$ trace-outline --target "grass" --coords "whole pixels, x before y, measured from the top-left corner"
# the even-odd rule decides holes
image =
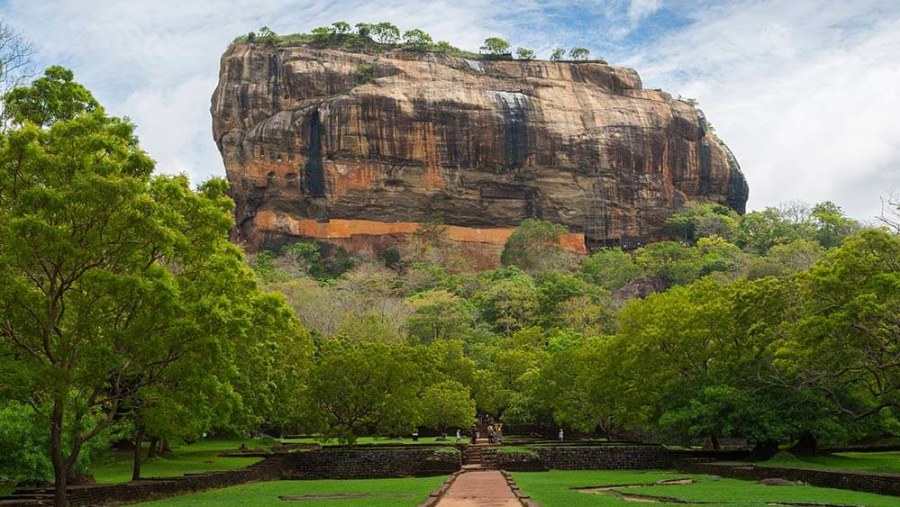
[[[518,486],[544,507],[616,507],[635,506],[634,502],[626,501],[615,493],[583,493],[572,488],[580,488],[640,484],[644,486],[615,488],[616,492],[678,499],[691,505],[742,507],[763,507],[772,503],[794,503],[855,505],[869,507],[888,507],[897,505],[897,499],[892,497],[852,491],[804,486],[767,486],[755,482],[726,479],[713,480],[708,476],[659,471],[552,471],[548,472],[517,472],[512,474]],[[698,482],[682,485],[656,485],[656,481],[690,477]],[[664,501],[656,505],[676,505]]]
[[[823,469],[835,469],[866,472],[893,473],[900,473],[900,451],[891,451],[889,452],[846,452],[810,457],[798,457],[791,455],[780,454],[765,462],[756,463],[760,466]]]
[[[438,477],[366,480],[277,481],[251,484],[177,497],[151,502],[139,504],[144,507],[260,507],[280,504],[279,496],[328,495],[346,494],[351,495],[366,495],[349,498],[304,498],[296,504],[303,507],[339,507],[343,506],[376,507],[411,507],[422,503],[446,478]]]
[[[250,457],[246,458],[220,457],[220,453],[237,451],[242,444],[249,448],[268,448],[266,444],[257,439],[227,440],[210,439],[172,447],[172,455],[162,456],[151,459],[145,458],[142,467],[142,477],[177,477],[185,474],[238,469],[258,462],[261,458]],[[132,451],[115,451],[102,462],[93,466],[91,471],[97,482],[106,484],[127,482],[131,480],[132,472]]]
[[[356,445],[431,445],[435,444],[444,445],[453,445],[455,441],[455,436],[448,435],[447,440],[441,441],[436,440],[439,437],[420,437],[418,441],[414,441],[410,438],[405,438],[401,439],[388,437],[361,437],[357,439]],[[308,443],[323,444],[322,440],[316,437],[305,437],[301,438],[286,438],[281,441],[285,443]],[[324,441],[324,445],[339,445],[337,439]],[[467,438],[463,438],[460,443],[464,443],[468,442]]]
[[[10,494],[15,490],[15,486],[6,484],[0,484],[0,496],[6,496]]]

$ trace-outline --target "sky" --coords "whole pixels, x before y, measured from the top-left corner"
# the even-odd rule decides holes
[[[900,0],[342,0],[0,0],[0,20],[14,27],[37,47],[34,63],[37,71],[56,63],[70,68],[111,114],[130,117],[137,125],[141,143],[164,173],[187,173],[196,183],[225,171],[211,134],[210,97],[216,84],[220,56],[234,37],[267,25],[279,34],[303,32],[341,20],[349,23],[391,21],[403,29],[420,28],[463,49],[477,50],[485,38],[496,35],[547,58],[554,47],[583,46],[612,64],[637,68],[645,86],[696,99],[718,134],[735,153],[750,185],[749,211],[799,201],[811,204],[831,199],[855,218],[868,222],[881,213],[882,199],[900,195]]]

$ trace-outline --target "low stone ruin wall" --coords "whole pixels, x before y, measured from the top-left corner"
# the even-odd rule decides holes
[[[461,454],[458,449],[446,447],[438,448],[415,448],[406,447],[378,448],[327,448],[320,450],[290,455],[285,467],[283,478],[288,479],[353,479],[443,475],[453,473],[461,469]]]
[[[507,452],[503,451],[498,453],[498,468],[514,471],[533,471],[553,469],[566,470],[623,469],[658,469],[670,466],[669,452],[663,446],[647,445],[627,446],[560,446],[536,447],[527,452]]]
[[[251,482],[277,480],[282,476],[286,455],[275,455],[251,466],[236,470],[195,474],[163,479],[149,479],[136,483],[127,483],[108,485],[71,486],[67,489],[69,506],[76,507],[134,503],[212,489],[222,488]],[[22,491],[20,495],[14,495],[2,501],[3,507],[42,505],[52,504],[53,488],[49,487]]]
[[[822,487],[854,490],[885,495],[900,496],[900,474],[867,473],[835,470],[820,470],[789,468],[761,467],[749,464],[719,463],[706,463],[684,461],[675,463],[675,468],[681,472],[706,474],[746,480],[759,480],[773,478],[779,478],[791,481],[798,481],[815,486]]]

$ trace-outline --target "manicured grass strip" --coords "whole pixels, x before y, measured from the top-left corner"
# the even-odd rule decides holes
[[[348,506],[371,507],[412,507],[421,503],[446,479],[445,475],[436,477],[366,480],[273,481],[239,486],[139,504],[143,507],[266,507],[274,505],[282,505],[286,507],[337,507]],[[280,496],[303,498],[295,501],[279,501]],[[339,499],[340,495],[356,496]],[[316,498],[311,495],[319,495],[323,498]]]
[[[438,441],[436,437],[422,437],[415,441],[410,438],[405,438],[401,439],[385,437],[361,437],[356,441],[356,445],[367,445],[371,444],[384,445],[415,445],[448,444],[453,445],[455,442],[455,435],[448,435],[448,440]],[[285,443],[309,443],[328,445],[340,445],[336,439],[323,442],[319,439],[315,437],[304,437],[302,438],[286,438],[281,441]],[[464,438],[461,439],[460,443],[467,443],[468,439]]]
[[[177,477],[189,473],[198,473],[238,469],[251,465],[261,460],[261,458],[246,458],[220,457],[219,454],[225,452],[237,452],[241,445],[251,448],[267,448],[268,446],[259,440],[251,439],[247,440],[203,440],[190,444],[185,444],[174,447],[171,455],[161,456],[151,459],[145,459],[142,468],[142,477]],[[131,480],[132,472],[132,451],[114,452],[104,463],[93,466],[91,471],[97,482],[105,484],[127,482]]]
[[[900,473],[900,451],[891,451],[889,452],[848,452],[810,457],[799,457],[780,455],[770,460],[757,464],[761,466],[799,468],[827,469],[887,473]]]
[[[787,502],[854,505],[870,507],[892,507],[897,505],[897,498],[852,491],[804,486],[767,486],[755,482],[726,479],[712,480],[708,476],[656,471],[551,471],[547,472],[517,472],[511,474],[519,487],[544,507],[623,507],[636,505],[610,493],[584,493],[572,488],[596,487],[635,484],[647,484],[640,487],[616,488],[620,493],[644,495],[666,498],[676,498],[685,502],[696,502],[705,506],[752,507],[763,507],[771,503]],[[656,481],[691,477],[697,483],[681,485],[656,485]],[[656,505],[671,505],[666,502]]]

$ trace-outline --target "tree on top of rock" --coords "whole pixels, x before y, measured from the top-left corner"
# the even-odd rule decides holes
[[[419,49],[427,48],[433,42],[431,36],[427,33],[420,29],[413,29],[403,33],[403,42],[407,45]]]
[[[490,37],[485,40],[483,46],[481,46],[480,50],[485,53],[492,55],[499,55],[508,53],[510,46],[509,42],[499,37]]]

